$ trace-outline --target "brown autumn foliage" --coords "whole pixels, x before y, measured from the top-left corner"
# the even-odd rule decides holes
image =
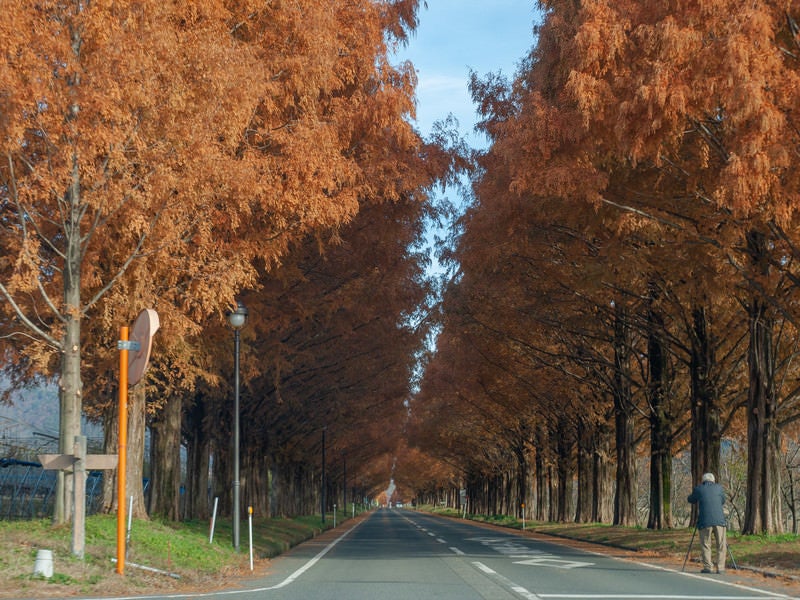
[[[536,45],[511,85],[493,76],[472,83],[492,146],[481,158],[483,171],[475,185],[476,201],[465,216],[454,257],[460,269],[449,293],[460,301],[445,307],[443,340],[445,351],[473,357],[463,361],[437,354],[433,362],[443,361],[423,383],[423,398],[434,404],[441,396],[446,365],[457,366],[447,380],[470,380],[485,367],[499,375],[507,370],[529,382],[529,389],[505,394],[502,409],[516,416],[520,399],[541,409],[528,428],[557,425],[564,406],[573,406],[603,432],[614,407],[617,457],[615,523],[635,519],[630,450],[650,446],[651,524],[670,526],[669,455],[688,446],[696,457],[692,473],[719,468],[720,437],[747,438],[751,460],[746,478],[748,493],[744,530],[770,530],[781,527],[775,459],[783,425],[797,416],[795,348],[791,341],[797,315],[794,267],[797,198],[796,123],[797,4],[717,2],[686,4],[647,2],[539,3],[546,11]],[[540,477],[557,445],[542,446],[531,437],[537,447],[528,459]],[[597,404],[569,403],[573,385],[576,380]],[[543,491],[533,489],[546,503],[563,490]],[[514,362],[498,341],[503,338],[521,360]],[[475,338],[493,350],[474,355]],[[466,478],[473,467],[461,460]],[[749,417],[738,409],[749,402]]]
[[[394,203],[417,193],[440,167],[419,168],[421,159],[431,157],[410,125],[415,79],[412,65],[391,66],[387,52],[415,26],[417,1],[268,3],[206,1],[170,4],[143,1],[130,3],[68,3],[8,4],[0,35],[5,50],[0,65],[0,127],[3,159],[0,171],[4,212],[2,283],[5,337],[21,381],[34,374],[61,375],[62,442],[81,430],[78,419],[86,396],[102,413],[114,398],[115,333],[145,306],[157,309],[163,325],[155,398],[151,406],[153,415],[176,394],[197,394],[218,381],[219,372],[203,342],[209,319],[220,318],[241,289],[259,287],[293,245],[315,236],[324,243],[357,214],[362,202]]]

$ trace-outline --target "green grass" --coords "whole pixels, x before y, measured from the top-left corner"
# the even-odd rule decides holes
[[[229,519],[216,521],[213,543],[209,543],[209,521],[173,522],[133,519],[123,575],[116,574],[116,544],[117,520],[115,515],[98,515],[87,518],[85,529],[85,553],[82,559],[72,555],[72,525],[53,526],[49,520],[19,521],[0,521],[0,580],[12,583],[0,587],[0,597],[27,597],[87,594],[122,595],[147,589],[167,590],[186,585],[208,587],[218,584],[231,574],[245,574],[249,572],[249,521],[244,517],[240,524],[240,553],[232,547],[232,525]],[[275,556],[331,527],[333,522],[332,514],[323,526],[318,515],[287,519],[253,518],[253,554],[256,561]],[[38,549],[50,549],[54,556],[54,575],[48,579],[32,575]],[[343,520],[340,513],[337,523]]]

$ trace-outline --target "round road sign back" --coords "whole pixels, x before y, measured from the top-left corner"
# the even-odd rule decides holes
[[[129,352],[128,371],[128,382],[131,386],[136,384],[142,377],[147,368],[149,360],[152,344],[152,337],[160,326],[159,318],[155,310],[149,309],[144,309],[138,316],[133,326],[131,334],[131,340],[139,342],[139,350]]]

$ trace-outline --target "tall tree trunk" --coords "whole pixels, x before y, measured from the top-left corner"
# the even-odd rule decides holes
[[[204,426],[205,405],[200,399],[196,399],[192,407],[185,412],[185,431],[187,463],[186,468],[186,483],[185,487],[187,496],[184,518],[191,519],[206,519],[210,517],[213,504],[209,488],[209,471],[211,451],[211,439]]]
[[[650,425],[650,501],[648,523],[647,527],[651,529],[671,528],[672,524],[671,513],[671,427],[666,405],[667,351],[663,335],[664,325],[662,315],[651,307],[648,313],[648,346]],[[655,286],[651,286],[651,301],[656,298]]]
[[[705,307],[697,306],[692,309],[692,328],[689,336],[691,347],[690,372],[691,386],[691,467],[693,482],[698,484],[704,472],[720,473],[721,440],[719,400],[713,374],[716,367],[715,345],[714,338],[709,331],[710,325]]]
[[[112,409],[105,412],[103,418],[104,440],[104,452],[107,454],[118,454],[119,450],[119,404],[115,402]],[[102,513],[110,513],[117,510],[116,486],[117,476],[117,469],[110,471],[106,471],[103,480],[103,502]]]
[[[538,521],[543,521],[547,520],[547,509],[549,501],[547,481],[547,461],[546,463],[544,448],[546,448],[542,433],[542,427],[537,425],[537,437],[535,461],[535,506],[534,519]]]
[[[795,485],[795,480],[792,468],[787,468],[788,485],[787,486],[787,502],[792,521],[791,533],[798,534],[797,503]]]
[[[145,411],[145,396],[144,385],[136,385],[129,394],[128,413],[127,459],[126,464],[126,493],[127,499],[123,499],[127,510],[129,503],[128,499],[133,497],[133,507],[132,516],[138,518],[147,518],[143,487],[144,465]],[[105,420],[105,444],[107,453],[114,454],[118,453],[119,437],[118,425],[119,427],[118,404]],[[119,475],[118,470],[106,472],[111,475],[105,478],[103,487],[104,501],[104,512],[116,511],[120,500],[117,496],[117,479]]]
[[[150,463],[151,471],[149,497],[149,512],[151,516],[158,516],[177,522],[180,518],[181,452],[181,424],[182,398],[173,394],[167,401],[161,412],[151,423],[151,442]]]
[[[146,520],[147,516],[144,489],[144,465],[146,425],[146,405],[145,386],[140,384],[133,387],[130,395],[128,423],[129,427],[128,438],[128,452],[126,489],[128,498],[133,498],[132,517]]]
[[[187,443],[186,491],[187,497],[185,512],[181,518],[188,519],[208,519],[211,515],[213,500],[210,496],[210,488],[209,471],[211,451],[210,438],[203,433],[196,433]]]
[[[776,418],[777,402],[774,383],[774,359],[772,338],[773,320],[770,307],[758,296],[754,294],[749,306],[750,342],[748,354],[749,370],[749,385],[747,403],[748,425],[748,444],[747,487],[743,534],[776,533],[781,527],[780,513],[779,492],[778,445],[780,434],[777,427]],[[748,236],[748,249],[756,269],[763,277],[768,271],[766,240],[763,234],[751,230]]]
[[[524,433],[521,433],[517,444],[514,449],[516,460],[515,486],[516,490],[516,514],[519,519],[525,516],[525,507],[528,501],[527,496],[528,464],[525,449],[526,448]]]
[[[247,518],[247,508],[252,507],[255,515],[266,516],[270,514],[269,499],[270,495],[268,487],[269,479],[269,466],[267,458],[262,453],[250,447],[246,447],[243,456],[243,464],[242,501],[243,519]],[[338,508],[344,508],[340,504]]]
[[[596,439],[594,423],[584,416],[578,416],[579,423],[577,441],[577,497],[575,517],[575,522],[582,523],[591,522],[593,517],[592,510],[593,499],[595,495],[593,471],[595,449],[594,444]]]
[[[551,522],[558,522],[559,517],[558,512],[558,500],[559,496],[558,483],[558,477],[557,468],[550,464],[547,468],[547,472],[548,502],[548,516],[547,520]]]
[[[480,507],[472,512],[483,514],[496,515],[495,500],[496,502],[496,477],[484,476],[481,477],[483,496],[482,508]]]
[[[625,309],[617,304],[614,327],[614,357],[615,363],[614,386],[614,398],[616,429],[616,452],[617,456],[616,487],[614,502],[614,525],[632,526],[636,524],[636,480],[634,430],[634,408],[630,385],[630,339],[629,326]]]
[[[574,515],[572,508],[573,468],[574,428],[563,412],[558,422],[557,435],[557,442],[556,446],[558,450],[557,475],[558,481],[558,497],[557,518],[558,522],[568,522]]]
[[[64,305],[63,314],[65,319],[59,387],[60,412],[59,421],[59,453],[72,455],[75,437],[81,435],[82,391],[81,368],[81,241],[80,221],[82,212],[80,188],[80,175],[78,170],[77,155],[73,159],[72,181],[65,195],[67,204],[70,209],[65,226],[65,258],[63,278],[64,292]],[[73,512],[73,475],[65,471],[59,471],[55,500],[54,517],[55,524],[62,524],[71,520]]]
[[[720,404],[714,374],[716,367],[715,339],[710,330],[710,320],[705,306],[695,305],[692,310],[692,322],[689,337],[691,350],[690,367],[690,387],[691,391],[690,406],[691,423],[690,436],[692,482],[696,484],[700,482],[703,473],[710,472],[720,475],[721,445]],[[692,504],[690,523],[695,524],[699,513],[697,504]]]
[[[610,443],[613,432],[610,427],[603,423],[595,428],[595,447],[593,471],[593,482],[592,487],[594,491],[592,503],[592,522],[610,523],[614,513],[614,506],[611,493],[614,480],[613,476]]]

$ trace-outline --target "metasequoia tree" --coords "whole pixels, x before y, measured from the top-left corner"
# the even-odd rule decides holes
[[[668,101],[659,113],[668,115],[663,131],[650,136],[651,143],[663,144],[667,137],[675,138],[683,124],[693,124],[695,144],[710,157],[705,169],[697,169],[693,185],[735,216],[747,218],[730,245],[743,251],[743,257],[731,260],[744,274],[749,290],[750,341],[748,411],[748,495],[744,531],[774,531],[780,527],[776,460],[780,435],[771,328],[775,318],[774,298],[769,295],[771,273],[768,265],[773,248],[766,239],[774,225],[781,227],[795,222],[798,204],[796,159],[787,146],[787,141],[796,139],[797,97],[797,44],[794,14],[800,7],[770,2],[753,5],[721,2],[708,13],[716,16],[685,14],[685,21],[673,30],[651,28],[666,45],[677,39],[687,39],[694,53],[670,57],[679,69],[695,70],[691,79],[682,77],[682,89],[687,92],[680,111]],[[736,18],[722,18],[718,11],[727,11]],[[672,77],[667,81],[658,82],[671,87],[677,83]],[[669,22],[669,17],[659,16],[656,23]]]
[[[615,205],[628,212],[663,222],[686,234],[686,242],[715,244],[748,285],[751,321],[754,325],[751,350],[750,401],[751,489],[745,531],[772,530],[776,525],[773,505],[776,403],[769,382],[769,328],[774,319],[760,309],[765,300],[754,283],[771,276],[763,261],[768,245],[755,243],[773,223],[783,226],[793,223],[797,203],[796,166],[785,142],[794,139],[796,69],[793,7],[771,2],[753,4],[731,1],[711,1],[685,7],[653,2],[596,2],[584,5],[556,2],[541,2],[549,12],[521,101],[521,114],[508,129],[506,150],[511,172],[512,190]],[[622,168],[661,170],[664,178],[638,196],[638,209],[615,195],[611,179]],[[736,279],[729,275],[729,289],[735,290]]]
[[[258,119],[271,118],[277,131],[284,129],[277,117],[284,115],[291,126],[264,147],[266,155],[295,179],[286,152],[302,153],[307,168],[310,153],[319,153],[318,131],[309,126],[298,142],[294,139],[305,126],[301,117],[315,118],[342,156],[320,155],[308,182],[302,173],[298,185],[316,186],[338,201],[356,196],[358,209],[366,214],[348,226],[330,229],[319,226],[314,234],[303,237],[301,228],[290,239],[296,240],[279,268],[272,268],[268,257],[259,262],[260,290],[245,295],[252,316],[243,336],[245,362],[254,350],[269,359],[247,367],[243,412],[257,419],[266,411],[264,421],[245,419],[246,426],[258,423],[270,433],[264,437],[260,428],[242,433],[264,441],[266,457],[292,446],[331,417],[325,404],[339,404],[333,389],[353,387],[346,394],[355,395],[357,382],[341,383],[325,379],[325,369],[362,366],[361,378],[373,368],[384,371],[385,382],[406,381],[409,346],[398,342],[403,328],[398,323],[419,301],[420,257],[407,249],[420,236],[421,216],[428,209],[425,189],[438,179],[451,177],[456,155],[445,148],[441,138],[424,145],[407,120],[413,112],[413,73],[408,65],[392,68],[387,61],[388,44],[396,42],[415,23],[409,11],[417,3],[399,2],[385,5],[343,3],[334,10],[321,9],[322,42],[318,43],[301,14],[280,15],[294,35],[274,40],[269,48],[280,47],[277,59],[290,61],[286,85],[308,86],[309,77],[296,78],[291,69],[320,68],[316,63],[301,64],[292,38],[308,39],[302,46],[313,56],[322,55],[326,70],[314,76],[324,77],[314,102],[294,107],[290,93],[276,118],[270,105],[259,106]],[[347,328],[354,328],[373,343],[393,343],[397,356],[388,358],[383,350],[369,352],[365,343],[344,363],[354,336]],[[393,291],[372,313],[348,316],[353,306],[371,306],[363,297],[379,302],[375,289]],[[349,172],[348,179],[337,174],[334,188],[322,171],[338,164]],[[255,502],[263,502],[269,497],[255,487],[244,492]],[[300,411],[290,401],[294,393],[307,398],[308,408]],[[244,487],[257,480],[263,467],[254,463]],[[228,365],[230,353],[225,350],[212,364]],[[299,465],[306,455],[296,452],[285,465]],[[238,35],[253,40],[252,24]],[[216,448],[223,453],[217,466],[224,466],[228,447]],[[223,400],[229,391],[223,387],[215,400]],[[348,413],[360,417],[366,414],[354,409]],[[258,453],[260,444],[250,444],[253,453]],[[379,335],[374,329],[380,325],[387,329]],[[289,422],[273,429],[282,417]],[[298,198],[298,206],[305,208],[304,199]],[[270,19],[262,25],[275,28]]]
[[[233,161],[238,140],[264,87],[253,54],[231,37],[224,13],[207,19],[202,10],[145,2],[122,6],[75,2],[7,6],[0,34],[5,50],[0,65],[2,152],[3,244],[7,258],[0,289],[5,299],[4,310],[15,316],[4,333],[21,341],[18,352],[42,373],[58,373],[60,400],[60,452],[71,453],[73,437],[79,433],[82,401],[81,359],[84,342],[80,323],[98,314],[98,306],[136,260],[149,255],[204,245],[221,209],[214,210],[214,176],[221,161]],[[230,291],[250,280],[246,263],[236,265],[222,254],[208,263],[228,269],[229,283],[216,298],[194,299],[197,304],[223,304]],[[57,504],[56,521],[68,518],[62,493]],[[135,301],[126,298],[126,318]]]
[[[0,289],[5,298],[5,334],[16,340],[19,357],[39,373],[59,373],[62,452],[71,452],[72,438],[79,433],[83,391],[81,361],[87,338],[80,324],[99,315],[114,325],[131,320],[143,305],[167,313],[166,304],[195,322],[229,307],[238,289],[255,284],[253,259],[272,266],[293,237],[352,218],[363,195],[399,196],[398,171],[406,167],[383,157],[386,130],[398,132],[391,142],[408,147],[417,143],[407,126],[395,128],[412,111],[413,71],[388,67],[385,31],[400,39],[414,22],[415,0],[392,3],[303,1],[287,5],[224,4],[213,1],[172,5],[145,0],[127,4],[70,2],[7,6],[0,34],[5,50],[0,65],[1,194],[5,215],[2,242],[6,259]],[[148,286],[136,282],[146,275],[157,280]],[[70,514],[59,502],[57,521]]]
[[[785,141],[797,138],[793,130],[796,42],[793,15],[770,3],[707,2],[687,8],[655,3],[540,3],[549,10],[536,47],[511,87],[494,78],[472,84],[492,146],[484,156],[474,211],[459,225],[464,233],[454,254],[461,268],[454,286],[474,299],[464,314],[481,315],[481,326],[509,334],[515,327],[503,310],[516,310],[520,322],[536,310],[514,294],[528,283],[528,296],[541,292],[548,277],[592,304],[607,318],[608,388],[616,402],[618,469],[617,521],[634,522],[634,419],[646,402],[651,435],[651,526],[669,526],[669,462],[688,406],[680,400],[682,388],[691,401],[692,470],[698,474],[719,464],[719,440],[741,398],[740,327],[732,308],[739,301],[751,323],[749,373],[745,379],[749,400],[751,463],[749,513],[776,523],[774,456],[778,447],[780,424],[794,417],[795,392],[777,384],[793,374],[788,361],[794,350],[780,344],[773,330],[795,320],[795,295],[786,282],[795,280],[793,239],[797,171]],[[542,241],[554,231],[582,240],[588,250],[585,258],[564,239],[551,247]],[[513,260],[547,268],[538,280],[508,266]],[[730,336],[722,342],[709,325],[734,324],[717,330]],[[555,328],[564,326],[564,315],[553,314]],[[481,314],[480,304],[492,306],[494,315]],[[575,354],[576,363],[586,365],[585,355]],[[552,251],[553,261],[536,257]]]
[[[400,438],[413,361],[425,331],[423,327],[411,328],[410,313],[423,303],[428,292],[417,249],[422,233],[422,214],[428,209],[424,189],[436,179],[436,170],[421,164],[423,156],[447,170],[447,154],[421,146],[419,151],[396,155],[396,163],[418,161],[418,168],[408,168],[408,196],[397,200],[365,199],[356,218],[336,232],[337,241],[327,243],[313,236],[295,245],[283,259],[280,268],[262,272],[261,287],[241,297],[251,312],[247,326],[242,332],[242,447],[244,454],[242,485],[245,499],[265,513],[280,515],[307,513],[318,507],[319,487],[313,480],[320,475],[321,433],[326,429],[326,451],[333,464],[347,463],[348,479],[371,487],[377,483],[365,478],[360,470],[372,454],[390,455]],[[229,463],[230,390],[224,383],[214,395],[204,395],[202,412],[216,416],[199,426],[212,429],[194,438],[216,438],[214,467],[216,479],[223,482]],[[230,349],[222,342],[216,363],[230,369]],[[340,491],[344,473],[341,468],[336,480],[327,472],[326,479]],[[214,349],[223,336],[215,334],[208,347]],[[227,508],[227,496],[223,496],[223,508]],[[383,486],[390,475],[384,472]]]
[[[533,266],[533,253],[510,237],[499,242],[493,230],[495,226],[504,233],[514,226],[502,218],[500,209],[491,210],[482,195],[479,205],[470,209],[462,221],[464,229],[455,253],[459,261],[458,277],[445,289],[442,330],[437,340],[437,351],[426,368],[421,390],[412,403],[412,417],[416,423],[414,441],[427,452],[461,466],[472,510],[509,510],[515,514],[523,503],[528,504],[529,477],[533,472],[533,432],[536,427],[555,428],[559,423],[548,421],[549,396],[556,403],[568,403],[571,395],[557,385],[546,385],[555,380],[543,375],[554,355],[553,343],[538,338],[544,327],[536,322],[537,296],[530,293],[533,287],[525,277],[538,280],[539,265]],[[428,423],[448,423],[431,432]],[[563,467],[565,456],[554,451]],[[545,453],[546,449],[537,444],[536,454]]]
[[[414,417],[425,420],[424,414],[435,413],[437,400],[459,389],[456,399],[439,408],[448,420],[461,416],[452,426],[464,438],[474,437],[482,442],[470,453],[464,469],[486,478],[512,460],[517,461],[517,482],[526,478],[531,454],[519,459],[538,430],[535,475],[537,497],[550,497],[556,518],[565,519],[570,511],[567,502],[576,446],[562,443],[570,439],[579,424],[549,417],[568,403],[587,409],[573,394],[575,387],[563,385],[563,379],[572,377],[558,327],[568,312],[565,308],[577,294],[576,287],[565,285],[568,278],[558,271],[558,265],[573,264],[582,252],[589,252],[595,244],[572,221],[559,228],[552,227],[554,212],[562,209],[556,204],[534,206],[509,192],[503,159],[490,151],[480,158],[483,175],[475,186],[476,201],[459,224],[461,232],[451,258],[458,263],[458,274],[445,293],[443,331],[435,357],[426,370],[422,393],[412,406]],[[505,83],[492,78],[475,91],[486,117],[483,127],[492,137],[514,112],[513,103],[504,95]],[[446,371],[433,369],[440,361],[455,371],[451,378],[435,383]],[[494,448],[499,452],[486,456],[486,468],[474,460],[487,448]],[[496,421],[509,424],[483,433],[478,429]],[[475,417],[466,416],[461,405],[475,406]],[[421,434],[427,449],[435,437]],[[512,431],[522,431],[523,444],[516,443],[517,436]],[[517,498],[525,500],[524,484]],[[594,420],[589,407],[586,422]],[[549,477],[544,477],[544,468],[551,469]],[[574,270],[578,274],[586,265]]]
[[[418,256],[411,249],[421,234],[421,198],[364,207],[352,224],[341,230],[341,243],[320,251],[312,239],[290,256],[274,281],[260,295],[265,307],[280,306],[279,321],[264,322],[259,338],[259,354],[270,357],[257,381],[251,382],[260,389],[257,410],[270,437],[267,450],[276,472],[298,463],[298,456],[308,459],[319,456],[319,432],[327,426],[330,455],[346,457],[351,477],[357,477],[367,454],[388,454],[399,441],[415,352],[424,336],[424,328],[413,329],[408,321],[413,309],[423,303],[427,293]],[[281,506],[289,497],[276,496],[278,513],[286,514]]]
[[[492,137],[495,145],[480,159],[485,170],[475,189],[478,202],[468,214],[457,255],[462,273],[459,288],[471,281],[480,295],[478,303],[492,308],[484,317],[515,340],[524,340],[532,364],[526,368],[553,369],[561,380],[575,378],[577,365],[592,365],[586,380],[599,387],[593,398],[615,398],[618,436],[617,522],[635,523],[634,420],[638,413],[635,390],[641,390],[628,357],[637,355],[631,335],[632,317],[621,310],[643,287],[632,242],[616,242],[614,234],[601,225],[612,213],[606,209],[593,214],[585,205],[548,198],[534,198],[509,192],[510,177],[501,149],[516,110],[503,101],[503,86],[493,80],[473,81],[473,92],[486,116],[482,126]],[[595,414],[600,424],[611,411],[598,406]],[[532,393],[546,398],[553,386]],[[604,327],[597,318],[605,313],[609,316]],[[602,370],[609,374],[603,379],[595,377]],[[624,262],[614,262],[623,255],[629,258]],[[541,383],[540,373],[530,379]],[[593,420],[591,407],[585,415]],[[552,341],[562,342],[556,348]]]

